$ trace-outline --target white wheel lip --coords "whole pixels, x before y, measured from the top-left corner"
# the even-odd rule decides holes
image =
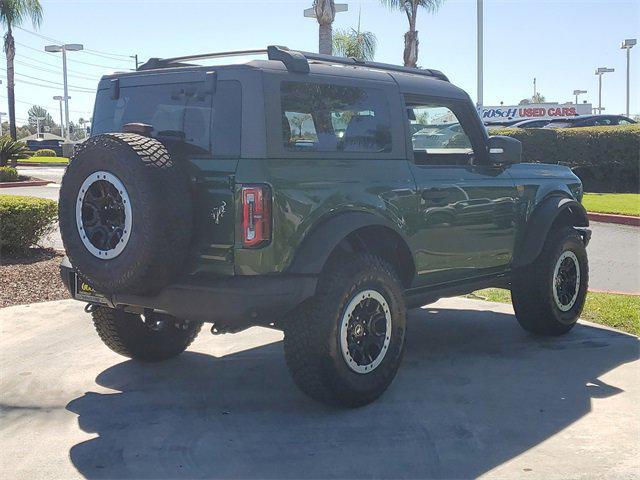
[[[567,312],[574,306],[577,299],[580,288],[581,273],[580,268],[580,264],[577,257],[574,252],[566,249],[560,256],[556,262],[552,280],[552,287],[554,300],[557,307],[559,309],[563,312]],[[559,271],[561,265],[566,258],[570,258],[573,262],[576,269],[576,288],[571,300],[567,305],[562,304],[558,296],[556,285],[556,281]]]
[[[368,289],[359,292],[353,296],[351,300],[345,309],[341,319],[340,336],[340,344],[342,356],[348,367],[353,371],[359,374],[366,374],[370,373],[376,369],[384,359],[388,350],[390,344],[392,332],[392,322],[390,310],[388,303],[383,295],[376,290]],[[358,365],[349,353],[348,344],[348,329],[349,319],[351,314],[359,303],[366,298],[372,298],[379,302],[383,308],[385,314],[386,324],[386,334],[382,349],[376,358],[372,363],[365,365]]]
[[[77,229],[80,239],[87,250],[94,256],[101,259],[107,260],[115,258],[120,255],[127,245],[130,237],[132,226],[132,212],[130,199],[127,191],[120,179],[110,172],[106,171],[97,171],[90,174],[82,184],[78,192],[75,204]],[[121,240],[115,248],[108,250],[101,250],[93,245],[84,233],[84,228],[82,218],[82,205],[85,193],[92,184],[100,180],[105,181],[111,184],[117,189],[123,200],[125,215],[125,223],[123,235]]]

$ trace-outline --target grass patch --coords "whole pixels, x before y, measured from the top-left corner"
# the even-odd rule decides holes
[[[640,216],[640,194],[631,193],[625,194],[610,194],[586,193],[583,198],[583,204],[587,211],[598,213],[605,213],[625,215],[636,216]]]
[[[589,321],[618,329],[634,335],[640,336],[640,296],[614,294],[595,292],[588,292],[585,305],[581,318]],[[465,297],[503,303],[511,303],[510,290],[491,288],[474,292]]]
[[[68,158],[64,157],[38,157],[34,156],[29,158],[20,160],[20,163],[30,164],[34,164],[34,165],[38,164],[57,163],[63,163],[68,164]]]

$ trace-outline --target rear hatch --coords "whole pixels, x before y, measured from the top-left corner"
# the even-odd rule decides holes
[[[100,83],[97,94],[91,135],[122,131],[124,124],[141,123],[152,126],[151,135],[167,147],[173,159],[181,163],[191,177],[194,200],[194,234],[190,264],[185,266],[185,273],[233,274],[233,252],[235,225],[234,177],[240,153],[241,119],[241,87],[239,81],[229,80],[217,81],[215,71],[194,70],[183,72],[143,72],[115,77],[106,77]]]

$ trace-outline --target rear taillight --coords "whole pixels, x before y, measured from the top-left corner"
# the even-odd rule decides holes
[[[255,248],[270,241],[271,229],[271,193],[268,185],[248,185],[242,187],[242,240],[245,247]]]

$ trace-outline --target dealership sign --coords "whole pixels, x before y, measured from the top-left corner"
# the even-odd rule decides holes
[[[529,104],[514,106],[483,106],[480,110],[480,115],[483,122],[496,122],[512,120],[543,119],[550,119],[583,115],[589,115],[593,112],[591,104],[568,104],[544,103],[542,104]]]

